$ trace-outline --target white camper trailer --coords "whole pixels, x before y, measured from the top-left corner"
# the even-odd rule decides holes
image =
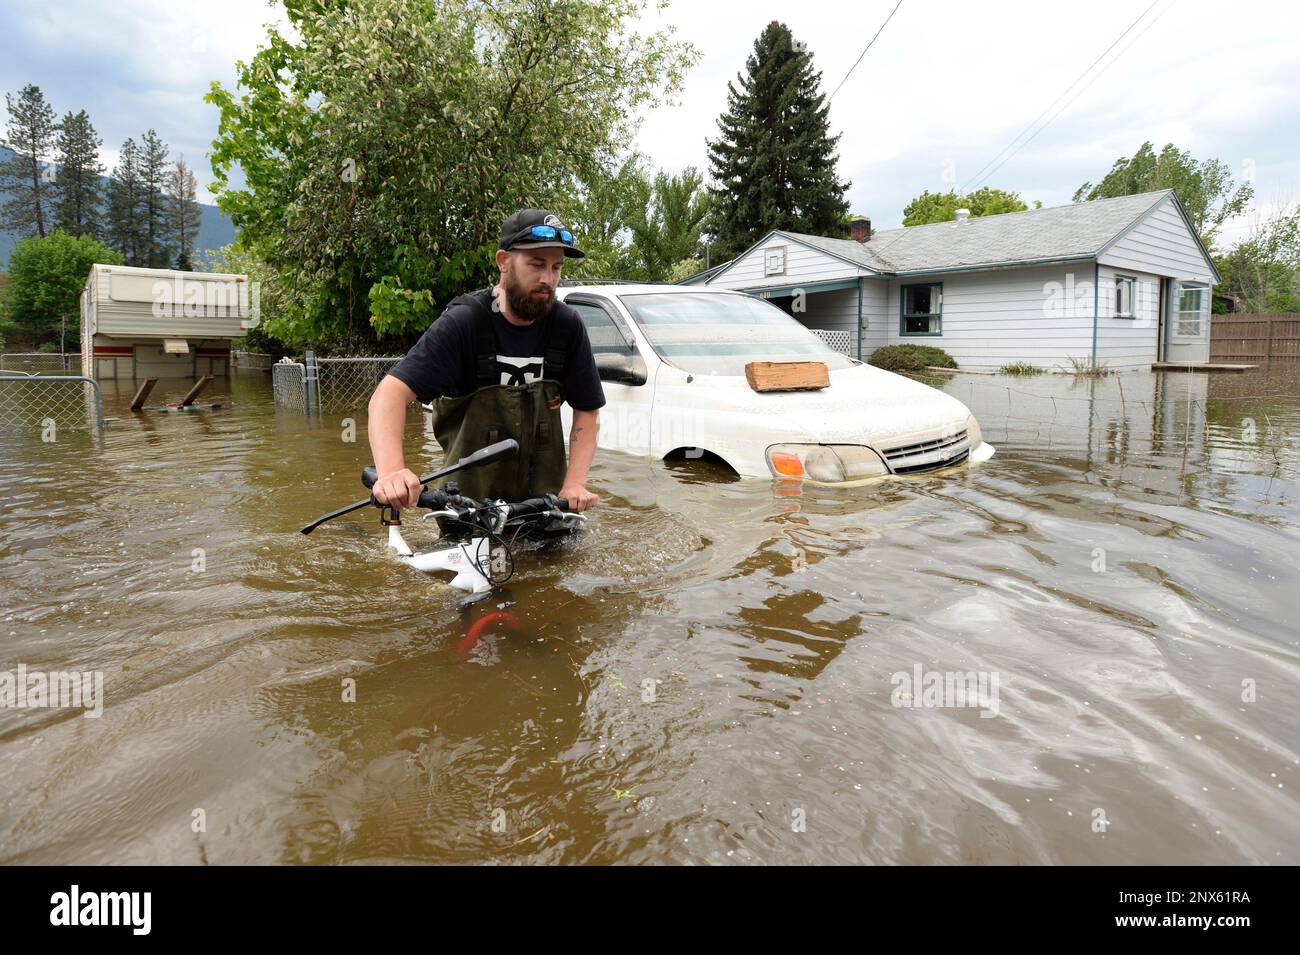
[[[253,322],[254,304],[246,275],[203,273],[97,264],[92,267],[81,297],[81,332],[82,374],[98,379],[193,378],[229,375],[231,340],[245,335]]]

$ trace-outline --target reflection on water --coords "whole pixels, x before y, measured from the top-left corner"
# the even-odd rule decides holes
[[[601,451],[591,485],[603,499],[581,540],[559,552],[521,551],[511,584],[477,602],[388,558],[373,513],[341,519],[304,538],[296,528],[323,511],[359,497],[366,437],[349,444],[339,416],[313,422],[274,406],[262,376],[232,378],[233,408],[209,414],[132,416],[127,387],[107,386],[104,436],[64,431],[53,445],[27,433],[0,435],[0,553],[5,669],[103,671],[107,700],[100,720],[57,709],[0,709],[0,862],[970,862],[1181,863],[1298,862],[1296,582],[1300,582],[1300,368],[1275,367],[1235,376],[1133,374],[1110,378],[958,376],[942,386],[970,405],[999,454],[979,467],[841,491],[729,479],[703,462],[653,462]],[[929,675],[996,675],[996,712],[924,687]],[[412,421],[408,444],[430,466],[438,457],[427,421]]]

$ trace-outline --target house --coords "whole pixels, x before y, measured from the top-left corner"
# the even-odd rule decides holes
[[[976,218],[959,209],[955,221],[874,232],[865,217],[853,220],[850,239],[832,238],[775,230],[730,262],[685,280],[683,284],[742,290],[770,299],[823,337],[831,346],[865,360],[878,347],[914,342],[941,347],[963,368],[989,371],[1019,361],[1056,370],[1095,365],[1117,370],[1149,367],[1154,361],[1201,362],[1209,360],[1211,289],[1221,277],[1172,189],[1089,202]]]
[[[187,378],[229,375],[230,342],[244,336],[255,321],[256,291],[251,294],[247,276],[95,264],[91,269],[80,299],[82,374],[100,379]]]

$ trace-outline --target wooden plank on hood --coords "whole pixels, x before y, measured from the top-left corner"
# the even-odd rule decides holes
[[[751,388],[757,392],[810,390],[822,389],[829,386],[829,376],[826,363],[817,361],[776,362],[755,361],[745,365],[746,378]]]

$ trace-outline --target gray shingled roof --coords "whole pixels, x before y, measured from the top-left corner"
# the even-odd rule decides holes
[[[789,232],[783,234],[877,272],[902,273],[982,266],[1012,265],[1093,256],[1173,191],[1161,191],[998,215],[971,218],[964,223],[946,222],[875,232],[867,243]]]

